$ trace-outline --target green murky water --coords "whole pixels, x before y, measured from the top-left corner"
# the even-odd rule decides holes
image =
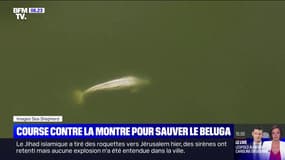
[[[285,88],[285,42],[285,2],[138,2],[54,2],[0,2],[0,89],[0,98],[0,137],[12,137],[12,115],[64,115],[64,122],[73,123],[206,123],[265,123],[284,122]],[[88,97],[84,105],[79,106],[72,100],[72,92],[77,89],[85,89],[95,84],[126,75],[148,77],[152,83],[138,92],[132,93],[127,90],[96,93]],[[27,21],[17,21],[12,12],[12,7],[35,7],[46,7],[46,13],[29,15]]]

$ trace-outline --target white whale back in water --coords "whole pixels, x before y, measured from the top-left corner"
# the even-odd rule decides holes
[[[145,79],[141,79],[137,77],[131,76],[127,76],[125,77],[119,78],[95,85],[83,91],[78,91],[78,90],[74,92],[76,102],[79,104],[81,104],[84,100],[84,96],[98,91],[109,90],[118,90],[131,88],[129,89],[135,89],[139,87],[140,86],[145,85],[149,83],[149,81]]]
[[[123,89],[125,88],[137,86],[140,82],[141,84],[141,80],[135,77],[131,76],[126,76],[128,77],[125,77],[113,80],[98,84],[84,91],[85,93],[89,93],[101,90],[108,90]]]

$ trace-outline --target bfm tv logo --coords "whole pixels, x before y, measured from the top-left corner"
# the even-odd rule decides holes
[[[13,8],[13,12],[16,16],[17,20],[27,20],[27,16],[25,15],[30,14],[44,14],[45,12],[45,8]]]

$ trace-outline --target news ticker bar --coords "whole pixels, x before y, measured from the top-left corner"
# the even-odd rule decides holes
[[[48,157],[52,159],[58,158],[63,159],[82,159],[81,155],[87,159],[140,159],[144,160],[157,158],[168,160],[185,159],[189,160],[189,156],[193,160],[207,159],[252,160],[256,157],[268,157],[269,153],[266,147],[273,141],[270,137],[274,130],[278,130],[281,132],[285,128],[285,124],[61,124],[49,123],[51,124],[27,123],[14,123],[14,139],[0,139],[0,155],[15,156],[11,159],[22,159],[28,156],[37,159]],[[259,148],[253,145],[256,140],[253,135],[253,132],[260,134],[259,139]],[[285,145],[285,138],[280,134],[280,144]],[[129,143],[136,144],[133,148]],[[155,152],[159,150],[164,152]],[[62,151],[69,151],[67,153]],[[206,150],[207,154],[204,154]]]
[[[139,159],[142,160],[159,159],[168,160],[188,160],[215,159],[221,159],[234,160],[234,143],[233,139],[193,139],[189,139],[185,138],[183,139],[0,139],[0,153],[1,157],[8,157],[6,159],[17,159],[21,160],[26,159],[39,159],[52,160],[56,159],[81,160],[92,160],[96,159],[105,160],[120,160],[124,159],[133,160]]]
[[[234,124],[32,124],[28,124],[14,124],[13,131],[13,135],[14,139],[44,138],[48,139],[59,138],[120,138],[227,138],[232,139],[234,136]]]

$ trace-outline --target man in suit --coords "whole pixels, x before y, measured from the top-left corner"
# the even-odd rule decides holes
[[[253,129],[252,134],[253,140],[251,148],[252,150],[252,158],[253,160],[257,160],[261,159],[260,155],[262,151],[262,142],[263,130],[260,128],[257,127]]]

